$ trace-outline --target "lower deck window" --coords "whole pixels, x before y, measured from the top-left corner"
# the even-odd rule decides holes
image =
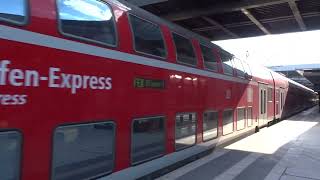
[[[66,180],[75,179],[80,180],[85,179],[89,179],[106,174],[112,171],[114,163],[114,148],[115,128],[113,123],[109,122],[103,122],[99,123],[95,123],[76,125],[62,126],[57,128],[54,133],[53,152],[53,167],[52,180]]]
[[[176,150],[182,149],[192,145],[195,144],[196,140],[196,113],[182,113],[176,115],[176,120],[175,139],[175,146]]]
[[[21,144],[21,134],[17,132],[0,132],[0,179],[7,180],[18,180],[20,177],[20,164]]]
[[[233,110],[231,109],[229,110],[225,110],[223,113],[223,135],[226,135],[232,133],[234,131],[233,118]]]
[[[245,117],[246,119],[245,114],[246,113],[245,110],[247,109],[243,108],[238,108],[237,113],[237,130],[241,130],[245,128]]]
[[[218,118],[218,112],[211,112],[209,111],[204,113],[203,126],[203,140],[206,141],[217,137]]]
[[[141,162],[146,161],[159,156],[163,155],[165,151],[165,118],[163,117],[149,117],[151,118],[147,118],[137,119],[133,121],[133,127],[131,154],[132,152],[132,164],[136,164]]]

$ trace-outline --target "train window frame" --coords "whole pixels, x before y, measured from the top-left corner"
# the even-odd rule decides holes
[[[22,165],[23,155],[24,141],[24,137],[22,132],[18,129],[0,129],[0,135],[2,134],[15,133],[19,135],[19,147],[18,152],[19,158],[17,158],[17,173],[20,173],[17,176],[17,180],[21,179],[22,175]]]
[[[24,7],[24,21],[18,21],[7,18],[1,17],[0,15],[0,23],[7,23],[19,26],[25,26],[29,24],[30,20],[30,7],[29,0],[23,0],[24,4],[23,3]]]
[[[131,139],[130,148],[130,162],[132,166],[135,166],[146,162],[151,161],[158,158],[163,157],[166,153],[166,138],[167,128],[166,124],[167,120],[166,116],[162,115],[157,115],[159,116],[150,116],[139,118],[133,118],[131,124],[131,136],[130,141]],[[133,126],[135,121],[140,120],[148,119],[152,119],[153,118],[163,118],[163,122],[164,128],[163,127],[164,132],[163,136],[164,140],[164,150],[163,154],[158,155],[148,158],[147,159],[135,162],[133,162],[133,143],[133,133],[134,131]]]
[[[234,133],[235,131],[234,120],[235,122],[234,114],[235,116],[235,110],[232,108],[225,108],[227,109],[223,109],[222,114],[222,136],[227,136]],[[231,111],[232,113],[232,132],[229,132],[225,134],[224,129],[224,112],[225,112],[227,111]]]
[[[217,58],[215,53],[214,52],[213,48],[207,46],[201,43],[199,43],[200,47],[201,54],[202,58],[203,64],[204,69],[212,72],[218,72],[218,58]],[[204,54],[201,46],[205,47],[206,48],[210,49],[210,50],[212,54],[215,58],[215,69],[211,69],[207,67],[206,68]]]
[[[61,24],[62,19],[60,17],[60,10],[58,2],[60,0],[54,0],[56,5],[56,16],[58,27],[58,31],[62,36],[76,40],[82,41],[87,43],[91,43],[97,45],[99,45],[110,48],[118,48],[119,44],[119,34],[116,20],[115,19],[115,14],[113,6],[108,2],[103,0],[93,0],[99,2],[100,2],[104,4],[109,7],[112,17],[112,21],[114,32],[115,43],[113,44],[105,43],[91,39],[75,35],[67,33],[65,33],[62,29],[62,22]]]
[[[174,119],[175,126],[174,131],[175,129],[174,138],[174,142],[175,152],[177,152],[191,147],[197,144],[197,135],[198,121],[198,117],[197,112],[178,112],[180,113],[176,113],[174,117],[175,121]],[[176,137],[176,127],[177,129],[176,122],[176,117],[179,115],[183,115],[185,114],[195,114],[195,130],[194,137],[195,139],[193,144],[187,145],[183,147],[177,148]]]
[[[130,31],[132,36],[133,47],[134,51],[140,54],[147,56],[156,57],[154,58],[159,58],[164,61],[167,61],[168,57],[168,50],[165,38],[164,39],[164,34],[161,25],[149,20],[145,18],[143,18],[135,14],[128,12],[127,15],[129,22],[130,27]],[[136,43],[135,36],[131,19],[132,19],[131,16],[135,16],[134,17],[146,22],[147,22],[154,25],[158,27],[160,31],[161,37],[163,41],[165,53],[165,56],[159,56],[140,51],[136,49]]]
[[[236,122],[236,127],[237,125],[236,131],[241,131],[245,129],[246,129],[247,125],[246,120],[247,122],[247,114],[246,110],[247,112],[247,107],[245,106],[239,106],[241,107],[237,107],[236,110],[237,115]],[[239,115],[239,110],[243,110],[244,112],[244,117],[243,122],[244,120],[244,125],[242,129],[238,129]]]
[[[218,131],[219,127],[219,111],[217,110],[206,110],[208,111],[204,111],[203,114],[203,119],[202,126],[204,125],[204,117],[205,113],[217,113],[217,122],[216,126],[217,124],[216,136],[211,138],[205,139],[204,136],[204,128],[202,127],[202,141],[205,142],[218,138],[219,134],[218,136],[219,132],[218,133],[219,129]]]
[[[176,58],[176,62],[179,64],[188,66],[196,68],[198,67],[199,61],[197,57],[196,50],[193,44],[192,38],[188,38],[188,37],[174,31],[171,31],[172,42],[173,42],[175,53]],[[184,38],[189,41],[192,47],[193,53],[195,57],[194,58],[196,63],[194,64],[187,63],[180,61],[179,61],[177,48],[176,44],[174,40],[174,34],[175,34]]]
[[[76,123],[72,123],[60,124],[54,128],[54,130],[52,134],[51,150],[51,163],[50,176],[51,180],[54,180],[54,160],[55,156],[54,151],[54,143],[55,133],[59,128],[66,127],[76,127],[89,125],[106,124],[112,124],[113,126],[113,136],[112,151],[113,149],[112,155],[113,153],[112,159],[113,157],[112,164],[112,169],[111,167],[110,171],[106,171],[103,173],[87,178],[86,179],[98,178],[106,176],[110,174],[115,170],[116,164],[116,142],[117,124],[112,120],[107,120],[103,121],[95,121]]]

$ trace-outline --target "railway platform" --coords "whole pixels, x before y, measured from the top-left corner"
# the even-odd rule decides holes
[[[157,179],[160,180],[168,180],[172,179],[185,180],[214,180],[268,180],[320,180],[320,120],[319,107],[317,106],[291,117],[286,119],[270,127],[261,129],[259,133],[256,133],[232,144],[222,147],[217,148],[213,153],[167,174]]]

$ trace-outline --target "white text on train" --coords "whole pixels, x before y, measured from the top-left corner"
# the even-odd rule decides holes
[[[0,86],[9,85],[18,87],[22,86],[23,87],[40,87],[40,81],[47,81],[48,87],[51,88],[61,88],[70,89],[72,94],[76,94],[78,89],[83,89],[106,90],[112,90],[112,78],[110,77],[91,76],[85,75],[73,74],[69,74],[63,73],[61,69],[56,67],[49,67],[47,76],[41,76],[38,70],[30,70],[14,69],[10,69],[11,61],[7,60],[2,60],[0,63]]]

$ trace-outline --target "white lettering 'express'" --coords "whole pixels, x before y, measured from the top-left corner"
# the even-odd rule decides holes
[[[36,87],[40,86],[40,81],[47,81],[49,88],[61,88],[70,89],[71,94],[76,94],[79,89],[108,90],[112,90],[112,78],[110,77],[91,76],[87,75],[73,74],[69,74],[62,72],[61,68],[54,67],[50,67],[48,71],[48,76],[41,76],[39,72],[35,70],[29,70],[15,69],[9,68],[11,61],[7,60],[2,60],[0,63],[0,86],[9,85],[19,87]],[[7,96],[3,96],[2,99],[6,99],[2,101],[7,101]],[[14,97],[13,100],[18,99]]]

